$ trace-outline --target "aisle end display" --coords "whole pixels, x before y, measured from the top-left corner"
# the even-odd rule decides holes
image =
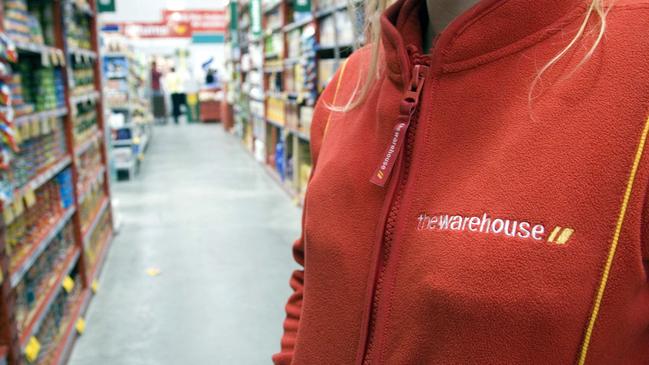
[[[146,150],[153,136],[153,117],[148,96],[148,78],[147,73],[149,62],[145,55],[136,53],[126,37],[118,34],[102,33],[102,39],[103,49],[102,49],[107,108],[110,113],[109,124],[111,131],[111,159],[118,178],[124,177],[129,179],[133,177],[138,170],[144,158]]]

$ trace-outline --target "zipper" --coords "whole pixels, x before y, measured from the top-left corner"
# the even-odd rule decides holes
[[[394,170],[395,165],[401,154],[405,140],[412,134],[408,131],[415,129],[415,125],[410,128],[411,124],[416,120],[415,115],[418,110],[420,95],[424,85],[427,72],[429,66],[422,64],[416,64],[407,90],[400,104],[400,111],[393,132],[393,136],[387,148],[383,159],[370,180],[374,184],[383,187],[389,180]]]
[[[364,354],[362,364],[367,365],[372,364],[372,356],[376,354],[375,344],[376,340],[376,322],[379,304],[385,279],[386,265],[390,256],[396,225],[396,219],[399,211],[401,199],[409,173],[418,119],[418,115],[421,93],[427,77],[429,66],[429,58],[418,53],[414,47],[409,47],[408,50],[414,65],[410,82],[400,104],[399,114],[394,128],[392,137],[382,160],[370,180],[374,184],[381,187],[385,186],[393,175],[395,170],[401,170],[398,178],[395,194],[386,219],[382,239],[382,243],[369,318],[367,343]]]

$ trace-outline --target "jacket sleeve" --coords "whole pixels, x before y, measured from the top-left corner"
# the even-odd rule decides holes
[[[290,287],[294,290],[285,307],[286,317],[283,326],[284,334],[281,340],[281,351],[273,356],[274,365],[288,365],[292,363],[294,350],[298,339],[298,332],[304,296],[305,274],[304,275],[305,261],[305,220],[307,209],[305,201],[302,218],[302,235],[293,245],[293,256],[295,260],[303,269],[294,271],[290,279]],[[342,65],[334,76],[321,95],[315,107],[311,128],[311,153],[313,164],[312,177],[316,170],[318,155],[325,135],[325,131],[333,113],[328,105],[339,105],[340,100],[335,98],[340,86],[340,74],[345,72],[346,64]]]

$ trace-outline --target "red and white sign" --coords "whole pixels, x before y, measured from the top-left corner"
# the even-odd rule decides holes
[[[225,33],[227,24],[226,14],[225,10],[180,10],[176,11],[172,10],[163,10],[162,14],[163,18],[163,22],[185,22],[190,23],[193,32]]]
[[[118,24],[122,33],[127,36],[133,38],[190,38],[192,35],[192,31],[191,24],[186,22],[135,22],[128,23],[120,23]]]

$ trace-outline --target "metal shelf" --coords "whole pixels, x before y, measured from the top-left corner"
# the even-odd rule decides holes
[[[16,49],[20,51],[33,53],[40,54],[50,54],[63,55],[63,50],[59,48],[33,43],[15,42]]]
[[[95,173],[95,174],[90,182],[89,182],[86,187],[85,185],[83,190],[78,192],[78,204],[80,204],[84,201],[88,194],[92,189],[92,186],[96,185],[103,177],[104,174],[106,170],[106,167],[102,165]]]
[[[75,327],[78,320],[80,318],[85,314],[89,306],[92,297],[92,293],[90,289],[85,289],[80,295],[75,303],[67,324],[65,330],[62,340],[57,346],[54,352],[53,360],[49,363],[56,365],[63,365],[66,363],[77,335]]]
[[[298,129],[292,128],[287,128],[287,130],[291,133],[295,135],[299,138],[307,142],[310,142],[310,135]]]
[[[286,25],[283,28],[284,32],[289,32],[296,29],[304,26],[314,21],[315,19],[311,14],[303,19],[294,22]]]
[[[68,51],[70,55],[74,57],[75,61],[92,61],[96,60],[98,56],[97,52],[90,50],[80,48],[72,47],[68,47]]]
[[[93,265],[90,276],[90,280],[98,280],[102,270],[110,247],[112,242],[113,237],[113,233],[111,230],[106,236],[103,243],[101,245],[101,249],[97,259]]]
[[[58,118],[67,115],[68,111],[66,107],[61,108],[33,113],[31,114],[25,115],[15,118],[13,122],[15,126],[20,126],[27,123],[38,121],[46,120],[52,118]]]
[[[109,206],[109,197],[104,197],[102,202],[99,208],[95,213],[91,220],[91,223],[86,229],[83,233],[83,244],[86,248],[88,243],[91,235],[96,228],[103,214]]]
[[[78,104],[88,102],[92,102],[96,101],[99,97],[99,92],[97,91],[93,91],[93,92],[83,95],[75,96],[71,96],[70,99],[71,104]]]
[[[285,125],[280,123],[267,118],[266,119],[267,123],[268,123],[276,127],[281,129],[285,128]]]
[[[336,5],[328,7],[318,11],[316,11],[315,17],[319,19],[322,18],[326,17],[334,13],[342,10],[346,10],[348,8],[348,4],[346,3]]]
[[[60,172],[71,163],[71,159],[69,155],[65,155],[65,156],[45,169],[44,171],[38,174],[25,184],[19,187],[14,190],[14,197],[21,197],[25,195],[28,191],[37,189],[56,175]],[[13,201],[13,199],[6,202],[4,203],[9,203]]]
[[[75,151],[75,156],[78,156],[82,154],[88,150],[93,144],[93,143],[101,138],[103,134],[101,131],[97,130],[89,137],[84,141],[79,144],[79,146],[76,146]]]
[[[279,1],[277,1],[269,6],[268,6],[262,10],[263,14],[265,15],[274,11],[274,10],[279,8],[282,2],[281,0]]]

